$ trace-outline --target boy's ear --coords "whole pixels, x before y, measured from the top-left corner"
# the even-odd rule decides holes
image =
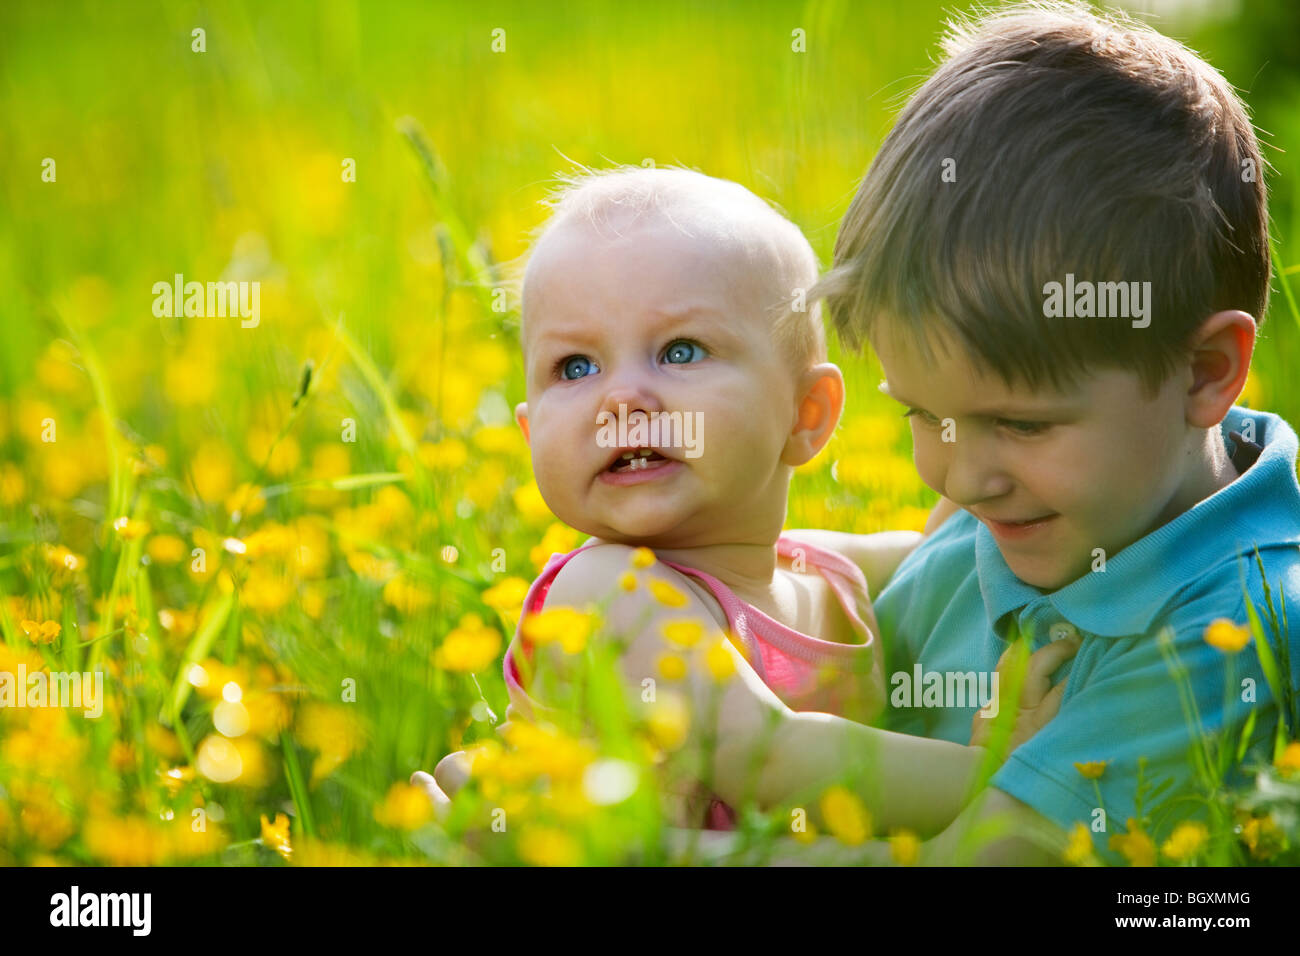
[[[830,439],[843,411],[845,395],[842,373],[834,363],[822,363],[812,367],[801,376],[797,392],[799,402],[793,429],[784,447],[781,460],[786,464],[798,466],[812,459]]]
[[[1254,317],[1235,309],[1216,313],[1207,318],[1194,335],[1191,345],[1191,364],[1192,382],[1186,397],[1186,416],[1188,424],[1203,428],[1215,427],[1221,422],[1240,395],[1245,385],[1255,342],[1257,327]]]
[[[515,409],[515,419],[522,431],[526,441],[530,441],[529,434],[529,427],[526,402],[520,402]]]

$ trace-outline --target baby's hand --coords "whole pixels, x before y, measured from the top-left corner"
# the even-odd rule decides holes
[[[1008,752],[1013,750],[1033,736],[1057,714],[1069,678],[1051,686],[1050,677],[1062,664],[1076,653],[1082,641],[1077,635],[1052,642],[1037,650],[1029,657]],[[982,709],[977,711],[972,721],[971,746],[987,746],[997,717],[988,715]],[[1011,701],[1002,699],[1001,689],[1005,684],[1006,670],[1010,667],[1016,646],[1012,644],[1002,655],[996,667],[999,691],[998,712]]]

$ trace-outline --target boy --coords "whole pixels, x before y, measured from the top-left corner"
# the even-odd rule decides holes
[[[909,102],[872,164],[837,236],[834,270],[819,285],[838,331],[850,345],[869,339],[886,374],[882,389],[907,409],[920,476],[959,509],[906,559],[875,604],[893,673],[975,671],[992,667],[1015,634],[1029,635],[1032,647],[1078,634],[1081,650],[1058,672],[1070,679],[1056,720],[1009,757],[984,794],[928,846],[933,859],[947,858],[961,833],[985,816],[1008,812],[1024,829],[1049,823],[1107,855],[1111,837],[1133,830],[1141,757],[1146,786],[1170,777],[1183,797],[1193,778],[1187,717],[1165,650],[1177,653],[1204,731],[1240,730],[1250,715],[1264,759],[1280,712],[1251,643],[1232,663],[1204,637],[1213,621],[1247,622],[1245,595],[1266,615],[1257,550],[1273,597],[1300,598],[1300,506],[1294,430],[1275,415],[1232,406],[1244,387],[1270,275],[1263,165],[1246,111],[1221,75],[1185,47],[1141,25],[1064,5],[1019,6],[952,29],[946,59]],[[952,740],[967,739],[970,707],[897,709],[894,730]],[[980,862],[1050,862],[1052,857],[1022,835],[990,847]],[[1205,816],[1194,800],[1151,822],[1155,847],[1178,821]]]

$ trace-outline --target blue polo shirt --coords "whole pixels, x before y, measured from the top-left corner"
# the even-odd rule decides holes
[[[1235,656],[1226,655],[1203,640],[1206,627],[1218,617],[1246,625],[1245,592],[1249,593],[1268,631],[1263,580],[1254,554],[1257,547],[1275,606],[1283,592],[1291,620],[1300,614],[1300,490],[1296,473],[1297,433],[1277,415],[1234,406],[1221,426],[1230,454],[1234,449],[1229,430],[1249,435],[1247,420],[1253,420],[1254,441],[1264,447],[1257,461],[1228,486],[1105,561],[1105,567],[1050,593],[1024,583],[1011,572],[987,528],[964,510],[950,518],[902,563],[874,605],[885,642],[891,697],[887,726],[900,732],[967,743],[977,701],[949,694],[939,707],[916,692],[908,702],[900,690],[917,691],[916,680],[958,688],[973,675],[990,674],[1014,632],[1029,634],[1034,649],[1077,630],[1083,641],[1077,655],[1054,675],[1054,682],[1070,676],[1059,714],[1042,730],[1012,753],[990,782],[1067,830],[1077,821],[1092,828],[1098,806],[1104,809],[1105,832],[1093,832],[1094,846],[1108,860],[1107,837],[1124,831],[1135,810],[1140,758],[1145,757],[1144,789],[1172,779],[1174,786],[1142,806],[1157,842],[1180,820],[1205,818],[1204,804],[1185,799],[1195,783],[1185,706],[1157,636],[1165,631],[1188,680],[1201,726],[1209,734],[1230,725],[1236,737],[1251,711],[1258,711],[1248,759],[1269,757],[1279,710],[1259,665],[1254,640]],[[1073,764],[1109,760],[1095,787]],[[1293,686],[1300,686],[1300,648],[1289,642]]]

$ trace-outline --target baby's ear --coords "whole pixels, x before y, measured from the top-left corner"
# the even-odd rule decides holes
[[[782,458],[785,463],[797,466],[811,460],[831,438],[838,423],[844,406],[844,385],[841,371],[833,363],[821,363],[809,369],[801,378],[798,388],[799,404],[793,430],[787,441]]]
[[[515,418],[524,435],[526,441],[530,441],[529,434],[529,427],[527,409],[527,402],[520,402],[515,409]]]

